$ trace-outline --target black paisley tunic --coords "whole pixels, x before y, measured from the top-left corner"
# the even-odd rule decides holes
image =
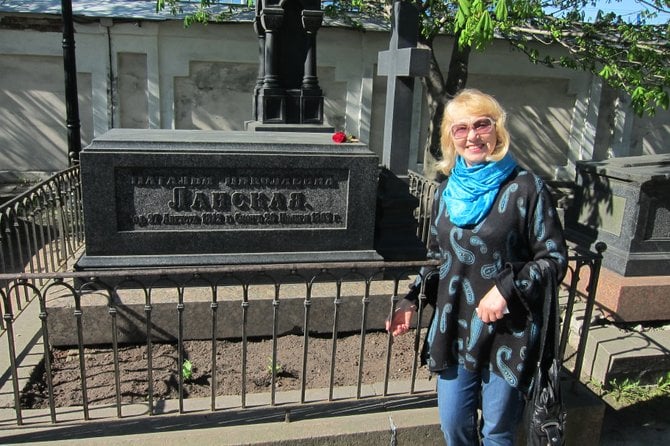
[[[541,274],[548,268],[561,282],[567,266],[567,255],[563,232],[550,195],[543,181],[537,176],[518,167],[501,186],[491,210],[480,224],[469,227],[457,227],[450,222],[442,196],[446,181],[438,188],[433,206],[429,256],[444,260],[438,271],[426,284],[428,302],[436,309],[427,337],[429,349],[428,366],[431,371],[438,372],[451,365],[460,364],[469,370],[476,371],[483,367],[490,367],[491,371],[505,378],[510,385],[524,392],[528,389],[535,362],[539,339],[543,296]],[[480,300],[495,284],[507,301],[509,313],[495,323],[485,324],[476,314],[475,310]],[[418,278],[407,298],[416,300],[421,283]],[[431,277],[424,272],[418,277]]]

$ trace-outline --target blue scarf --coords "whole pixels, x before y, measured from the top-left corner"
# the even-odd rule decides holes
[[[518,165],[509,153],[498,162],[487,162],[468,167],[461,156],[457,156],[456,163],[449,178],[448,183],[444,191],[443,196],[451,222],[457,226],[476,225],[487,215],[494,202],[501,185]]]

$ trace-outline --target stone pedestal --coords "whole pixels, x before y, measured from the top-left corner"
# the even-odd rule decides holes
[[[380,174],[377,201],[377,211],[375,241],[375,250],[387,260],[422,260],[426,258],[427,250],[425,245],[417,235],[417,221],[414,215],[414,211],[419,205],[419,200],[409,192],[408,180],[397,176],[391,171],[383,167]]]
[[[81,166],[86,252],[76,265],[80,269],[259,263],[282,263],[381,260],[373,248],[378,170],[378,158],[362,143],[334,144],[328,134],[301,133],[144,130],[114,129],[94,140],[81,154]]]
[[[656,321],[663,321],[670,320],[670,275],[662,276],[623,276],[606,268],[602,268],[600,273],[598,286],[597,301],[606,315],[613,320],[631,322]]]

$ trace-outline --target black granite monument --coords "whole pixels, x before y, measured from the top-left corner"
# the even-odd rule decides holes
[[[375,211],[379,168],[378,158],[362,143],[335,144],[325,132],[333,129],[323,125],[323,97],[316,74],[316,33],[323,19],[319,1],[265,0],[257,2],[255,28],[259,37],[259,75],[253,98],[254,112],[247,132],[115,129],[95,139],[81,154],[82,191],[85,220],[86,252],[77,265],[78,269],[222,264],[351,261],[381,260],[374,248]]]
[[[577,186],[574,205],[569,208],[566,217],[566,234],[577,243],[589,248],[597,241],[604,241],[608,247],[603,256],[603,266],[623,276],[670,275],[670,155],[648,155],[643,156],[614,158],[602,161],[585,161],[577,163]]]
[[[323,110],[324,98],[318,82],[316,55],[316,34],[322,23],[323,13],[320,9],[320,1],[310,0],[289,0],[285,1],[273,0],[256,1],[256,16],[254,25],[259,41],[259,74],[254,91],[253,110],[254,120],[246,124],[249,130],[282,130],[296,131],[295,123],[303,127],[300,131],[332,131],[331,127],[323,127]]]
[[[86,252],[76,266],[80,269],[120,267],[379,260],[373,245],[378,166],[378,158],[361,143],[334,144],[328,135],[315,133],[140,130],[115,129],[97,138],[81,152],[81,171],[86,243]]]

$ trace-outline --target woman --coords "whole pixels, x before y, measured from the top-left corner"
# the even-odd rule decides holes
[[[438,406],[442,430],[448,446],[478,445],[480,436],[484,445],[513,445],[515,433],[536,361],[542,310],[541,286],[543,274],[554,274],[559,282],[564,276],[567,264],[567,254],[561,226],[548,191],[539,177],[519,167],[508,152],[510,140],[504,111],[493,97],[472,88],[462,91],[447,104],[441,128],[442,161],[439,166],[448,179],[438,188],[433,206],[429,255],[443,260],[438,273],[432,276],[437,283],[426,283],[428,303],[436,308],[427,339],[429,349],[428,368],[437,375]],[[420,284],[418,279],[407,296],[398,303],[397,310],[387,323],[387,328],[395,337],[409,330],[412,315],[417,306]],[[481,398],[482,426],[478,429],[477,409]]]

